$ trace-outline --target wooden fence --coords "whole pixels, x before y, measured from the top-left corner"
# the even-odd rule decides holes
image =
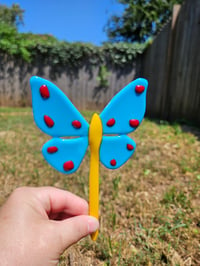
[[[19,60],[14,61],[5,56],[0,56],[0,105],[8,106],[31,105],[31,98],[29,80],[32,75],[37,75],[50,80],[60,87],[68,96],[77,107],[81,109],[100,109],[104,107],[116,92],[117,92],[133,79],[140,76],[149,79],[149,87],[147,99],[147,116],[172,121],[180,119],[188,120],[196,124],[200,125],[200,25],[200,0],[188,0],[181,6],[175,6],[172,19],[163,29],[154,40],[151,46],[130,65],[123,69],[118,69],[108,65],[109,76],[108,77],[109,88],[105,88],[99,87],[98,75],[99,67],[93,67],[89,72],[87,63],[80,69],[71,73],[67,67],[60,69],[55,73],[50,65],[44,65],[39,59],[37,63],[29,65]]]
[[[171,121],[183,119],[191,122],[200,125],[200,0],[188,0],[181,6],[174,6],[173,18],[171,22],[167,24],[141,58],[142,65],[140,71],[149,81],[149,89],[147,105],[147,115],[155,118],[164,119]]]
[[[81,68],[72,70],[67,67],[57,69],[49,64],[50,65],[45,65],[38,59],[35,64],[33,63],[30,65],[19,59],[15,61],[4,55],[0,57],[0,106],[31,106],[31,94],[29,82],[31,76],[36,75],[49,80],[58,86],[80,110],[93,109],[98,110],[102,108],[107,104],[114,94],[135,78],[136,72],[136,61],[130,65],[123,69],[110,66],[107,67],[108,73],[107,77],[109,86],[106,88],[101,86],[98,78],[99,66],[88,66],[88,63],[83,64]]]

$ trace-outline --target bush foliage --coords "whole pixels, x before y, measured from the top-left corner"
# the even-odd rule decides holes
[[[31,62],[39,56],[46,62],[50,63],[52,65],[66,65],[73,67],[80,67],[84,62],[88,62],[91,65],[96,65],[109,64],[113,65],[122,66],[132,63],[136,56],[138,54],[142,53],[145,48],[148,44],[142,44],[134,43],[136,44],[120,43],[106,43],[101,46],[95,46],[89,43],[71,43],[64,41],[59,41],[54,37],[50,35],[41,35],[29,33],[19,33],[16,28],[5,23],[0,23],[0,52],[6,53],[10,55],[19,57],[28,62]]]

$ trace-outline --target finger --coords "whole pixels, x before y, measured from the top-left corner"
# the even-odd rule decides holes
[[[34,188],[36,195],[43,207],[47,213],[47,214],[62,213],[66,213],[66,215],[70,216],[83,215],[88,213],[88,203],[83,199],[67,191],[60,189],[52,187],[41,187],[39,188]]]
[[[54,222],[55,224],[55,234],[61,239],[61,243],[62,251],[63,251],[70,246],[78,241],[82,238],[94,232],[99,228],[99,224],[98,220],[94,217],[86,215],[82,215],[74,217],[73,217],[69,219],[58,222]]]

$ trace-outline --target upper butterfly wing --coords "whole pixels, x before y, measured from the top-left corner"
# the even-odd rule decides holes
[[[51,166],[57,170],[61,172],[66,174],[70,174],[76,171],[81,163],[87,149],[88,145],[88,137],[78,137],[80,138],[67,139],[57,138],[53,138],[44,144],[42,151],[44,157]]]
[[[140,78],[135,80],[130,83],[112,98],[112,99],[105,108],[100,115],[102,121],[103,131],[104,134],[126,134],[131,132],[135,130],[141,122],[144,116],[146,107],[146,95],[148,84],[147,79]]]
[[[54,137],[67,136],[84,136],[88,135],[89,126],[87,122],[63,92],[59,88],[49,81],[46,80],[39,77],[33,76],[30,81],[32,94],[32,102],[34,119],[37,125],[41,130],[49,135]]]
[[[100,159],[104,166],[105,166],[110,169],[116,169],[123,165],[132,155],[134,152],[136,148],[136,146],[135,142],[131,138],[126,135],[121,135],[119,136],[103,136],[102,141],[100,148]]]

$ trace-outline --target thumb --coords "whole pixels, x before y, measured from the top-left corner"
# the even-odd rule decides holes
[[[62,241],[61,246],[62,250],[61,253],[63,251],[70,246],[78,241],[82,238],[96,231],[99,227],[99,221],[94,217],[86,215],[79,215],[81,216],[76,216],[68,219],[57,222],[56,223],[56,232],[59,236]]]

